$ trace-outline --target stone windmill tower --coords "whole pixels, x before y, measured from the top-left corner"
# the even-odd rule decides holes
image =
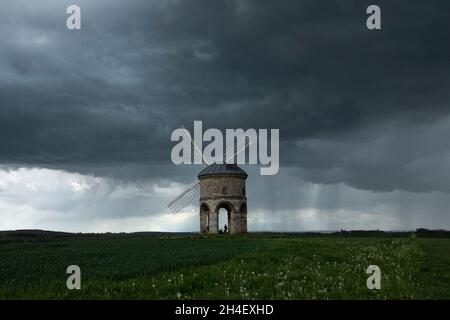
[[[237,146],[236,152],[224,156],[224,164],[210,164],[198,174],[198,181],[194,182],[172,201],[168,205],[169,209],[175,214],[195,199],[199,199],[200,207],[200,233],[218,233],[219,227],[219,210],[223,208],[227,210],[228,226],[229,233],[247,233],[247,209],[246,186],[247,173],[235,164],[227,164],[228,160],[232,158],[239,152],[245,149],[250,143],[246,142]]]
[[[218,227],[219,210],[223,208],[227,210],[228,226],[230,233],[247,233],[247,210],[246,185],[247,173],[235,164],[212,164],[201,171],[198,176],[200,187],[200,231],[203,233],[218,233]]]

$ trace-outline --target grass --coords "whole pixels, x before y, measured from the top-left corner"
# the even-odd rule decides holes
[[[418,278],[420,282],[421,297],[426,299],[433,298],[443,298],[450,299],[450,239],[420,239],[419,245],[425,254],[422,257]]]
[[[148,237],[150,236],[51,240],[38,242],[10,241],[0,244],[0,298],[15,299],[27,298],[36,299],[430,299],[450,299],[450,239],[426,239],[411,237],[400,238],[374,237],[367,238],[272,236],[225,236],[212,237],[190,236],[178,237]],[[67,290],[65,269],[72,264],[79,265],[82,272],[82,290]],[[372,264],[379,265],[382,273],[382,290],[368,290],[366,286],[366,268]]]

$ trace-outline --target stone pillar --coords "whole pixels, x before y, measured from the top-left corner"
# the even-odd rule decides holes
[[[200,212],[200,232],[203,233],[207,233],[207,215],[208,213],[202,210]]]
[[[240,222],[241,220],[240,226],[241,228],[240,233],[247,233],[247,213],[245,212],[240,212]]]
[[[209,233],[218,233],[218,212],[210,212],[209,217]]]
[[[231,212],[230,213],[231,221],[231,225],[230,234],[235,234],[240,232],[240,221],[238,213],[237,213],[233,211]]]
[[[239,212],[240,228],[239,233],[247,233],[247,205],[245,200],[239,203]]]

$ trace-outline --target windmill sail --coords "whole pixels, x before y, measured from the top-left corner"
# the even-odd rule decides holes
[[[168,204],[168,206],[172,213],[176,213],[191,203],[194,199],[198,199],[200,195],[200,186],[198,182],[195,182],[189,186],[180,194],[173,200]]]
[[[235,150],[229,150],[229,153],[228,151],[224,154],[223,163],[226,164],[228,160],[232,159],[241,151],[247,148],[251,143],[251,142],[252,141],[248,140],[244,142],[242,142],[238,145],[237,145]]]

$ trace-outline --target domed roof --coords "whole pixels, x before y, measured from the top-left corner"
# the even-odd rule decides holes
[[[201,171],[198,175],[199,179],[201,177],[212,175],[237,175],[241,176],[245,178],[248,176],[246,172],[235,164],[212,164],[207,167]]]

